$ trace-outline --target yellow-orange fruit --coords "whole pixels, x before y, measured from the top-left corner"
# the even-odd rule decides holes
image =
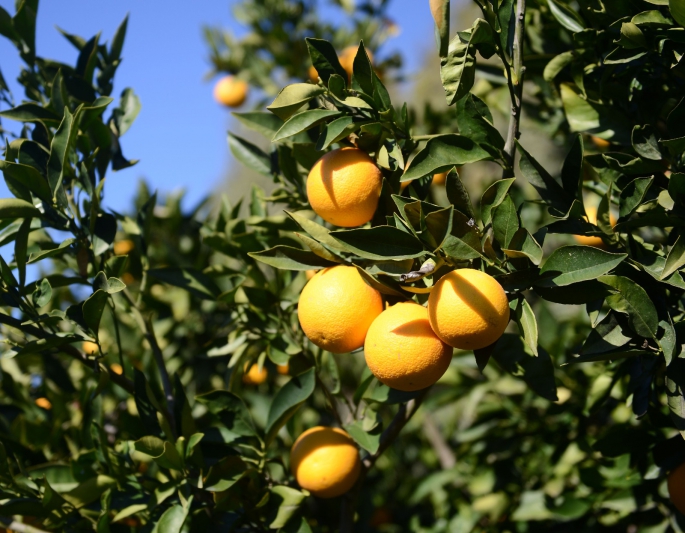
[[[290,456],[291,470],[300,486],[319,498],[330,498],[342,495],[352,487],[358,478],[361,467],[358,450],[354,442],[343,429],[318,426],[306,431],[300,435],[293,445]]]
[[[685,462],[677,467],[668,475],[667,482],[667,487],[671,501],[678,511],[685,514]]]
[[[99,348],[97,344],[93,342],[89,341],[84,341],[82,344],[82,348],[84,352],[88,355],[92,355],[100,353],[99,352]]]
[[[35,404],[39,407],[46,410],[50,410],[52,408],[52,404],[51,403],[48,399],[44,397],[40,397],[35,400]]]
[[[309,78],[313,83],[317,83],[319,77],[318,72],[315,67],[311,65],[308,70],[308,74]]]
[[[603,151],[608,149],[611,145],[611,142],[609,141],[596,136],[591,136],[591,140],[596,147],[598,149]]]
[[[433,179],[432,184],[435,185],[445,185],[446,182],[447,172],[440,172],[442,173],[437,173],[433,175]]]
[[[329,152],[316,162],[309,174],[307,181],[307,195],[313,210],[327,222],[342,227],[353,227],[361,225],[371,220],[377,208],[382,185],[382,174],[372,159],[364,152],[356,148],[346,147]]]
[[[302,328],[307,337],[316,345],[333,353],[346,353],[362,347],[370,325],[383,310],[383,303],[380,293],[365,283],[355,267],[340,265],[321,270],[306,284],[300,296],[298,307],[298,317]]]
[[[453,349],[436,336],[431,327],[426,308],[414,302],[402,302],[386,309],[375,319],[368,331],[364,347],[366,362],[369,368],[379,381],[393,388],[404,391],[413,391],[425,388],[435,383],[446,371],[451,361]]]
[[[129,253],[133,250],[135,246],[133,241],[129,239],[125,239],[120,241],[115,242],[113,246],[114,252],[117,255],[125,255]]]
[[[123,369],[121,365],[117,363],[114,363],[110,365],[110,370],[114,373],[118,375],[122,375],[123,373]]]
[[[252,385],[258,385],[266,381],[268,374],[267,370],[263,365],[261,369],[258,364],[253,364],[248,371],[244,373],[242,379],[245,384]]]
[[[442,341],[456,348],[470,350],[483,348],[495,342],[505,332],[509,319],[509,308],[507,296],[501,285],[491,276],[481,271],[473,269],[458,269],[443,276],[435,285],[431,291],[428,302],[428,310],[432,329]]]
[[[219,79],[214,88],[214,97],[217,102],[228,107],[239,107],[245,102],[249,88],[246,82],[233,76],[229,75]]]
[[[351,78],[353,74],[353,68],[354,60],[357,54],[358,50],[358,46],[348,46],[340,53],[339,58],[340,63],[343,68],[347,73],[349,78]],[[372,52],[366,48],[366,52],[372,65],[373,65],[374,59]]]
[[[574,238],[578,244],[597,247],[600,248],[604,247],[605,243],[600,236],[596,236],[574,235]],[[597,224],[597,209],[593,207],[586,207],[587,220],[592,224]],[[612,226],[616,224],[616,220],[610,212],[610,223]]]
[[[305,271],[305,273],[307,280],[310,280],[316,275],[317,271],[318,270],[309,270]]]
[[[288,375],[289,373],[289,364],[287,363],[285,364],[276,366],[276,369],[279,375]]]

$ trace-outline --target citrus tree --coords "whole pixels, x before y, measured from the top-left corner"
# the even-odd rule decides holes
[[[453,36],[448,0],[430,1],[435,23],[445,107],[418,114],[421,101],[395,105],[385,84],[400,60],[383,56],[387,2],[338,2],[348,18],[337,25],[320,23],[314,1],[244,0],[237,8],[249,34],[240,41],[218,29],[206,31],[215,70],[231,75],[214,94],[226,105],[241,105],[250,86],[269,103],[234,116],[265,139],[260,144],[229,132],[228,145],[238,161],[274,182],[274,189],[183,211],[178,196],[160,200],[142,184],[130,215],[103,208],[103,198],[114,172],[136,164],[122,155],[121,140],[141,106],[132,88],[110,97],[126,34],[126,20],[107,43],[62,32],[80,52],[75,66],[39,57],[35,48],[36,0],[22,0],[12,15],[0,9],[0,34],[13,43],[25,64],[18,78],[26,93],[18,103],[0,75],[4,178],[13,197],[0,200],[2,331],[5,347],[0,363],[0,522],[13,531],[452,531],[681,531],[685,507],[684,382],[681,360],[685,249],[681,242],[682,108],[685,10],[680,2],[517,0],[477,2],[483,17]],[[543,168],[521,125],[521,115],[568,153],[557,168]],[[489,162],[477,185],[460,179],[482,162]],[[502,132],[494,126],[502,120],[489,106],[507,111]]]

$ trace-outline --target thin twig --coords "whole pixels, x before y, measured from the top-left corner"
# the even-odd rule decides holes
[[[447,443],[442,435],[433,418],[427,411],[423,418],[423,426],[424,434],[434,450],[437,456],[442,469],[447,471],[456,465],[456,458],[452,450]]]
[[[54,338],[54,335],[31,325],[24,324],[19,320],[4,314],[0,313],[0,323],[20,330],[39,339],[45,339]],[[92,361],[72,345],[64,345],[59,347],[59,350],[79,361],[90,368],[93,369]],[[107,369],[110,380],[128,392],[133,394],[134,388],[133,383],[124,376],[116,373],[110,369]]]
[[[378,450],[374,454],[370,454],[363,459],[360,475],[354,487],[344,495],[341,506],[340,533],[352,533],[354,530],[354,517],[358,495],[362,485],[368,472],[373,466],[377,460],[397,437],[401,431],[417,411],[430,390],[430,387],[420,392],[415,398],[402,405],[393,419],[381,436]]]
[[[151,346],[160,374],[167,406],[168,415],[167,417],[175,439],[177,435],[174,413],[175,400],[173,394],[170,377],[164,360],[162,351],[157,341],[153,326],[151,319],[149,319],[145,322],[146,328],[146,337]]]
[[[511,99],[511,112],[504,152],[506,167],[503,171],[503,178],[514,177],[514,164],[516,149],[516,141],[521,133],[519,129],[521,116],[523,79],[525,71],[523,64],[523,47],[526,0],[517,0],[516,8],[515,31],[514,35],[512,64],[510,69],[505,55],[502,53],[502,59],[505,64],[508,74],[507,81],[509,86]]]

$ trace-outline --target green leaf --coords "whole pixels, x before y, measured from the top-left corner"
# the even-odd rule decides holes
[[[513,236],[507,248],[503,249],[503,251],[509,258],[518,258],[527,257],[535,265],[539,265],[543,256],[543,251],[540,245],[528,231],[524,228],[519,228]]]
[[[295,83],[287,86],[281,90],[275,99],[267,109],[286,122],[292,116],[306,103],[313,98],[323,93],[324,89],[316,85],[308,83]]]
[[[93,285],[94,290],[101,290],[108,294],[114,294],[121,291],[125,289],[126,285],[120,280],[114,277],[107,278],[106,274],[101,271],[96,276],[94,280]]]
[[[17,233],[15,241],[15,263],[16,263],[19,275],[19,286],[20,288],[24,287],[26,279],[27,247],[29,234],[31,230],[31,218],[25,218],[20,227]]]
[[[270,494],[269,501],[266,507],[266,519],[269,524],[269,528],[275,529],[284,527],[288,522],[298,511],[302,502],[306,499],[307,494],[290,487],[283,485],[276,485],[271,488],[269,492]]]
[[[283,126],[284,122],[283,120],[274,114],[260,111],[254,111],[250,112],[233,112],[232,115],[236,117],[243,125],[261,134],[268,139],[272,139],[278,130]]]
[[[164,468],[182,471],[184,465],[183,460],[175,446],[170,442],[166,441],[154,436],[146,436],[135,442],[135,449],[140,452],[153,457],[158,464]]]
[[[540,271],[541,279],[535,284],[544,287],[564,286],[583,281],[596,279],[614,268],[626,258],[627,254],[605,252],[595,247],[576,245],[569,245],[558,248],[547,258]]]
[[[292,116],[288,119],[273,137],[272,142],[278,142],[298,134],[309,129],[322,122],[341,115],[340,111],[317,109],[313,109],[303,111]]]
[[[571,199],[579,196],[578,192],[583,180],[583,156],[584,150],[582,136],[576,135],[573,141],[571,148],[564,161],[561,174],[561,179],[562,187],[566,193]]]
[[[78,107],[73,116],[66,107],[64,111],[64,116],[52,140],[47,170],[47,176],[54,204],[58,202],[62,207],[66,207],[67,201],[62,185],[65,172],[69,165],[69,155],[76,138],[78,130],[78,123],[81,107]]]
[[[486,189],[481,198],[481,216],[483,224],[486,225],[490,224],[492,219],[491,214],[493,209],[502,203],[502,202],[507,196],[508,191],[515,181],[515,178],[509,178],[496,181]]]
[[[619,199],[619,219],[623,219],[627,217],[637,209],[643,202],[648,190],[652,184],[654,179],[653,177],[646,177],[642,178],[637,178],[631,181],[621,192]]]
[[[24,200],[10,198],[8,199],[0,199],[0,219],[13,219],[29,217],[42,217],[42,213],[30,203]]]
[[[427,142],[425,147],[419,151],[409,164],[401,178],[402,182],[408,181],[439,172],[450,170],[452,167],[489,159],[490,155],[482,148],[469,138],[456,134],[445,134],[431,139]]]
[[[419,257],[425,253],[423,245],[416,237],[392,226],[377,226],[370,228],[334,231],[329,234],[342,243],[347,250],[367,259],[381,260],[389,258],[398,259],[406,259]]]
[[[685,27],[685,3],[682,2],[682,0],[668,0],[668,4],[670,12],[674,19],[681,27]]]
[[[543,72],[543,78],[548,82],[552,82],[565,67],[572,63],[575,56],[575,51],[567,51],[559,54],[549,61]]]
[[[513,317],[518,327],[521,336],[526,344],[535,356],[538,357],[538,327],[535,315],[530,305],[522,295],[518,300],[514,300],[512,309],[514,310]]]
[[[148,394],[149,387],[144,374],[134,367],[134,398],[139,417],[147,435],[160,435],[162,432],[157,416],[157,411]]]
[[[475,220],[475,216],[469,195],[457,171],[454,169],[447,174],[445,184],[447,197],[450,203],[454,205],[454,208],[470,218]]]
[[[52,125],[60,122],[60,117],[51,110],[34,103],[25,103],[8,110],[0,111],[0,117],[2,117],[22,122],[44,122]]]
[[[62,494],[63,498],[76,508],[80,508],[98,500],[103,493],[111,487],[115,486],[117,482],[114,478],[104,475],[98,475],[81,483],[79,486],[72,490]]]
[[[486,104],[479,98],[473,94],[469,94],[457,102],[457,120],[460,134],[469,138],[485,148],[492,147],[489,151],[493,157],[500,157],[499,151],[503,150],[505,142],[498,130],[493,126],[491,114]]]
[[[245,404],[241,398],[231,392],[223,390],[217,390],[206,394],[196,396],[196,400],[206,405],[207,409],[214,414],[220,414],[223,422],[229,430],[239,435],[246,436],[254,436],[256,433],[255,427],[249,412]]]
[[[446,95],[447,105],[451,105],[470,92],[475,79],[477,45],[483,43],[491,44],[493,39],[492,29],[485,20],[478,18],[471,29],[457,34],[450,43],[447,55],[441,57],[441,68],[440,72],[443,85]]]
[[[685,265],[685,239],[683,239],[682,235],[679,235],[669,252],[663,269],[660,275],[660,279],[664,279],[670,276],[671,274]]]
[[[212,278],[198,270],[187,268],[167,267],[158,269],[151,269],[147,272],[153,277],[168,284],[182,288],[202,299],[215,300],[222,291],[216,285]]]
[[[37,284],[35,289],[32,295],[32,302],[36,308],[40,308],[48,304],[52,297],[52,288],[48,279],[44,277],[39,284]]]
[[[563,214],[567,213],[571,206],[574,198],[565,191],[561,184],[550,175],[519,143],[518,145],[520,153],[519,167],[523,175],[526,179],[537,191],[540,196],[548,205],[556,210],[559,214]]]
[[[347,79],[347,73],[341,65],[334,47],[327,41],[322,39],[306,38],[307,45],[312,64],[318,72],[319,76],[325,84],[328,84],[330,76],[336,74],[340,76],[344,79]],[[313,87],[317,87],[315,84]]]
[[[51,203],[52,195],[48,183],[39,170],[32,166],[16,163],[9,161],[0,161],[0,167],[10,190],[17,190],[28,189],[25,194],[20,195],[23,199],[30,202],[30,196],[29,191],[46,203]]]
[[[593,103],[583,98],[577,89],[564,82],[560,87],[562,102],[571,131],[588,133],[607,140],[611,140],[625,145],[631,141],[627,133],[631,130],[631,125],[625,116],[616,108]]]
[[[123,136],[128,130],[140,112],[141,106],[140,100],[131,88],[126,88],[121,94],[119,104],[112,112],[112,123],[115,129],[115,134],[119,137]]]
[[[190,510],[193,497],[191,496],[185,506],[179,504],[175,504],[164,512],[156,523],[151,533],[180,533]]]
[[[248,255],[259,261],[279,269],[304,271],[324,267],[334,266],[338,263],[329,261],[312,252],[283,245],[278,246],[259,252],[250,252]]]
[[[347,116],[343,116],[332,121],[325,126],[317,142],[316,148],[320,151],[326,150],[330,145],[339,141],[348,136],[357,129],[358,125],[354,121],[352,117]]]
[[[228,132],[228,143],[232,154],[242,163],[249,168],[263,175],[270,177],[272,176],[271,165],[271,161],[268,155],[255,145],[239,137]]]
[[[558,0],[547,0],[550,10],[552,14],[562,26],[572,32],[582,32],[585,28],[585,23],[578,13],[564,3]]]
[[[120,59],[127,30],[128,20],[128,14],[127,14],[117,29],[112,40],[109,57],[110,61]]]
[[[645,290],[639,285],[625,276],[608,275],[597,278],[600,282],[612,288],[614,292],[605,299],[607,305],[617,312],[627,314],[631,325],[637,334],[646,338],[655,337],[659,321],[656,308]]]
[[[438,46],[439,56],[443,57],[448,54],[449,40],[449,36],[450,0],[431,0],[430,5],[431,13],[435,23],[435,34],[436,42]]]
[[[28,263],[31,264],[46,258],[55,257],[67,251],[70,246],[75,242],[75,238],[69,238],[58,245],[57,243],[43,243],[41,252],[31,253]]]
[[[299,408],[311,395],[314,391],[316,379],[315,367],[310,369],[294,377],[280,389],[274,398],[271,404],[266,425],[266,444],[271,443],[281,428]]]
[[[507,195],[501,203],[492,210],[492,217],[493,233],[496,240],[503,249],[508,247],[514,235],[518,230],[520,225],[516,207],[510,195]]]
[[[88,326],[97,337],[101,318],[108,299],[108,293],[102,290],[96,290],[83,304],[83,314],[86,325]]]
[[[306,211],[294,212],[285,211],[287,215],[291,217],[300,227],[316,240],[332,250],[341,251],[346,251],[346,247],[333,237],[328,229],[309,218],[305,215]]]
[[[373,96],[374,86],[374,70],[365,48],[363,41],[361,41],[353,62],[353,71],[354,79],[359,85],[364,93],[370,96]]]
[[[363,421],[357,420],[352,423],[344,426],[345,429],[348,433],[355,441],[359,446],[367,451],[371,454],[375,454],[378,450],[380,443],[380,439],[382,432],[382,426],[379,424],[368,431],[363,430]]]
[[[654,135],[652,127],[648,125],[641,126],[635,125],[632,131],[632,144],[634,149],[641,157],[652,160],[661,160],[662,156],[655,136]]]

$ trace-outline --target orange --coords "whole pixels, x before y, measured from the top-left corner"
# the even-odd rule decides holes
[[[442,173],[438,173],[434,174],[432,184],[435,185],[445,185],[446,182],[447,172],[440,172]]]
[[[343,227],[355,227],[369,222],[373,216],[378,205],[382,184],[382,174],[372,159],[364,152],[356,148],[346,147],[329,152],[316,162],[309,174],[307,181],[307,195],[312,208],[316,213],[329,223]]]
[[[114,374],[121,375],[123,374],[123,369],[121,365],[117,363],[114,363],[110,365],[110,369]]]
[[[93,342],[89,341],[84,341],[82,344],[82,348],[84,352],[88,355],[95,355],[99,353],[99,348],[97,344]]]
[[[354,60],[357,54],[358,46],[349,46],[343,49],[339,56],[339,60],[341,65],[348,75],[348,78],[351,78],[353,74],[353,68]],[[373,65],[374,58],[372,52],[367,49],[366,52],[372,65]]]
[[[596,136],[591,136],[591,140],[596,147],[598,149],[602,151],[606,150],[611,146],[611,142],[609,141]]]
[[[383,310],[383,302],[380,293],[365,283],[355,267],[340,265],[321,270],[306,284],[300,296],[298,307],[298,317],[302,328],[307,337],[316,345],[333,353],[346,353],[362,347],[370,325]]]
[[[308,75],[310,80],[314,83],[318,83],[318,81],[319,77],[318,72],[315,67],[311,65],[308,70]]]
[[[431,328],[426,308],[414,302],[403,302],[388,308],[375,319],[368,331],[364,347],[366,362],[369,368],[379,381],[393,388],[404,391],[413,391],[425,388],[435,383],[446,372],[452,357],[452,348],[439,339]]]
[[[605,245],[603,240],[600,236],[596,236],[574,235],[574,238],[578,244],[601,248]],[[597,224],[597,209],[593,207],[586,207],[587,220],[592,224]],[[615,218],[610,213],[610,222],[612,226],[616,224]]]
[[[115,242],[113,248],[115,255],[125,255],[131,252],[134,248],[134,242],[129,239],[119,241]]]
[[[667,482],[667,487],[671,501],[678,511],[685,514],[685,462],[676,468],[668,475]]]
[[[289,365],[290,364],[286,363],[285,364],[276,366],[276,369],[279,375],[288,375],[289,373]]]
[[[354,486],[359,475],[361,467],[358,450],[354,442],[343,429],[318,426],[306,431],[300,435],[293,445],[290,456],[291,470],[300,486],[319,498],[330,498],[342,495]]]
[[[248,90],[248,84],[244,81],[233,76],[229,75],[220,79],[216,84],[214,88],[214,97],[217,102],[228,107],[239,107],[245,102]]]
[[[243,375],[242,379],[245,384],[252,385],[258,385],[266,381],[268,374],[267,370],[264,366],[260,369],[258,364],[253,364]]]
[[[48,399],[44,397],[40,397],[35,400],[35,404],[39,407],[46,410],[50,410],[52,408],[52,404],[51,403]]]
[[[305,273],[307,280],[310,280],[316,275],[317,271],[318,270],[309,270],[305,271]]]
[[[457,269],[443,276],[431,290],[428,302],[428,309],[431,326],[440,339],[451,346],[465,350],[473,350],[483,348],[495,342],[505,332],[509,319],[509,306],[506,294],[500,284],[491,276],[478,270],[470,269]]]

